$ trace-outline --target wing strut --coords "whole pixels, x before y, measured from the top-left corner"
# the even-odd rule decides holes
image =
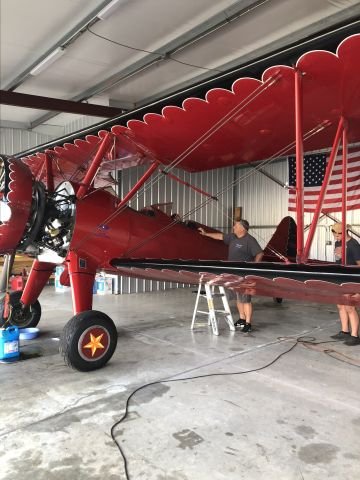
[[[295,70],[295,131],[296,147],[296,207],[297,229],[297,246],[296,259],[297,263],[303,263],[304,251],[304,180],[303,137],[302,123],[303,111],[302,80],[303,73],[297,68]]]
[[[149,168],[129,192],[121,201],[117,206],[117,210],[125,205],[134,195],[145,182],[158,167],[158,162],[154,162]]]
[[[85,196],[97,173],[104,156],[111,145],[113,134],[108,132],[104,137],[100,144],[99,148],[92,161],[84,179],[76,195],[77,199],[80,200]]]
[[[347,244],[346,240],[347,232],[345,226],[347,225],[346,218],[347,196],[347,150],[348,146],[347,135],[347,125],[345,124],[343,129],[342,150],[342,226],[343,224],[342,233],[342,243],[341,241],[342,249],[342,264],[346,267],[346,252]]]
[[[168,172],[165,169],[160,172],[167,176],[181,184],[182,184],[190,188],[199,193],[212,199],[218,201],[218,197],[212,195],[193,185],[188,182],[181,179],[175,175]]]
[[[339,121],[338,126],[333,145],[332,149],[326,169],[324,178],[317,202],[306,243],[303,256],[303,262],[306,263],[308,259],[311,246],[323,204],[324,199],[330,179],[335,161],[344,127],[344,119],[342,116]]]
[[[50,157],[49,153],[45,153],[45,159],[46,179],[46,186],[49,193],[52,193],[54,190],[54,178],[53,174],[51,157]]]

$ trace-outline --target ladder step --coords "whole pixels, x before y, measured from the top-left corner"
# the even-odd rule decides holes
[[[220,286],[211,286],[208,284],[201,284],[197,291],[192,292],[197,294],[197,297],[194,309],[191,327],[193,330],[195,323],[197,314],[208,315],[208,325],[211,325],[214,334],[219,336],[218,323],[216,318],[216,314],[219,314],[225,317],[226,322],[230,329],[230,330],[235,331],[235,328],[232,317],[224,287]],[[198,310],[198,303],[200,297],[207,299],[208,311],[204,311]],[[222,298],[221,299],[224,309],[214,309],[214,297]],[[219,292],[215,293],[215,288],[217,288]],[[205,290],[201,289],[205,285]]]

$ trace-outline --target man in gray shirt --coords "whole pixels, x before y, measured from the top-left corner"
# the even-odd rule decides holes
[[[234,221],[233,233],[228,234],[224,234],[220,232],[206,232],[203,228],[199,228],[199,233],[217,240],[221,240],[229,246],[228,260],[232,261],[251,262],[261,262],[263,255],[263,251],[256,239],[248,233],[250,223],[245,220]],[[251,322],[253,310],[251,300],[251,295],[239,294],[237,292],[237,305],[240,317],[238,321],[235,324],[236,326],[243,327],[241,331],[244,333],[251,332]]]

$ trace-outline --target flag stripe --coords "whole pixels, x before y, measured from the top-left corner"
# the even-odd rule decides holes
[[[325,174],[328,160],[328,155],[322,154],[312,154],[304,157],[304,210],[312,213],[315,209]],[[350,210],[360,208],[360,151],[358,148],[348,152],[347,171],[347,208]],[[334,212],[341,211],[342,195],[342,156],[340,152],[336,159],[327,189],[323,204],[322,210],[328,212]],[[289,211],[296,211],[296,190],[293,185],[296,183],[296,163],[294,157],[289,157],[289,197]]]
[[[349,196],[347,196],[347,203],[351,203],[351,202],[359,199],[360,197],[360,190],[358,191],[357,191],[355,195]],[[338,203],[339,199],[340,198],[336,197],[332,199],[328,199],[324,200],[323,205],[329,206],[327,205],[331,204]],[[312,200],[304,199],[304,205],[310,206],[309,205],[314,205],[314,200]],[[289,199],[289,202],[294,203],[295,203],[296,199],[294,197],[293,199]]]
[[[337,194],[336,195],[341,197],[342,191],[342,187],[336,187],[338,186],[330,188],[328,187],[326,195],[326,197]],[[320,188],[319,187],[315,187],[315,188],[308,189],[305,193],[304,191],[304,197],[308,197],[313,196],[315,200],[320,192]],[[351,192],[355,190],[359,189],[359,181],[355,182],[347,183],[347,192]],[[297,190],[293,189],[289,189],[289,195],[295,195]]]

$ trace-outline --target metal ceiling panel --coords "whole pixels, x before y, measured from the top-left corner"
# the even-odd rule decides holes
[[[240,65],[305,39],[309,36],[337,24],[357,18],[360,14],[360,3],[356,0],[332,1],[328,0],[208,0],[121,0],[117,9],[105,20],[91,24],[90,28],[96,34],[109,39],[105,40],[85,29],[66,46],[64,55],[35,77],[27,77],[17,91],[25,93],[79,101],[90,98],[95,94],[104,96],[104,103],[112,101],[130,105],[142,105],[150,98],[160,97],[164,92],[175,91],[186,84],[196,84],[199,80],[213,76],[232,65]],[[1,85],[11,85],[17,75],[42,57],[49,48],[57,44],[90,16],[93,11],[100,8],[105,0],[65,0],[61,2],[45,0],[14,0],[1,3]],[[39,117],[35,114],[28,117],[31,125],[36,126],[55,114]],[[24,123],[20,111],[17,120]],[[55,123],[64,122],[59,116]],[[155,57],[153,66],[148,66]]]
[[[1,88],[5,87],[12,79],[41,56],[49,46],[53,44],[85,16],[97,6],[101,4],[103,0],[63,0],[59,2],[52,0],[12,0],[0,2],[1,16],[1,44],[0,48],[1,66],[0,72]]]

